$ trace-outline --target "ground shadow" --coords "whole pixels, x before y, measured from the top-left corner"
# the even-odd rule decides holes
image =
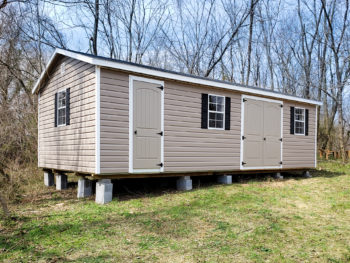
[[[169,194],[177,193],[176,184],[177,177],[166,177],[162,178],[149,178],[127,179],[113,180],[113,195],[122,201],[141,198],[146,196],[150,196],[154,197]],[[274,174],[270,173],[259,174],[259,173],[252,174],[239,174],[231,176],[233,184],[239,184],[253,182],[266,182],[278,180],[274,178]],[[209,188],[218,185],[217,176],[191,176],[194,191],[195,190],[201,188]],[[303,175],[303,171],[297,171],[293,172],[282,172],[284,179],[281,180],[308,180]],[[335,177],[343,175],[341,172],[333,172],[325,170],[320,171],[314,170],[309,173],[314,177]]]

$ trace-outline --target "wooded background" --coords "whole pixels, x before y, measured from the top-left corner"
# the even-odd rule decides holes
[[[0,190],[7,186],[7,197],[15,198],[21,183],[30,177],[37,162],[37,98],[31,94],[32,87],[45,66],[55,47],[65,48],[202,76],[255,86],[322,101],[323,105],[318,112],[318,149],[330,149],[340,151],[344,162],[347,158],[344,151],[348,148],[350,115],[348,99],[349,95],[350,57],[349,0],[193,0],[189,1],[175,0],[0,0]]]

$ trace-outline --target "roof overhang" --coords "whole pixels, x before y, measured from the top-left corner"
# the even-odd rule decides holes
[[[102,67],[117,69],[130,72],[142,74],[155,77],[186,82],[189,83],[209,86],[241,92],[249,94],[252,94],[282,99],[317,105],[322,105],[322,102],[317,101],[274,92],[266,90],[243,86],[232,83],[223,82],[212,80],[205,78],[200,78],[193,76],[166,71],[161,70],[131,63],[128,63],[120,61],[112,61],[98,57],[94,57],[71,51],[57,48],[48,63],[45,69],[40,76],[32,90],[33,94],[37,93],[40,89],[45,79],[45,77],[57,57],[61,55],[69,57],[94,65]]]

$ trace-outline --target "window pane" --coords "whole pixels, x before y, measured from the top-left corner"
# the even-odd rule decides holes
[[[304,116],[303,115],[299,115],[299,114],[295,116],[296,121],[297,120],[304,121]]]
[[[223,114],[221,113],[217,113],[216,116],[216,120],[221,120],[222,122],[223,118]]]
[[[209,98],[209,102],[212,103],[216,103],[216,96],[214,96],[210,95]]]
[[[217,102],[218,104],[222,104],[223,106],[223,97],[217,97]]]
[[[216,115],[215,113],[209,113],[209,119],[211,120],[215,120],[216,118],[215,114]]]
[[[222,112],[224,111],[224,109],[223,105],[219,104],[217,106],[217,111]]]
[[[211,128],[215,128],[215,120],[209,120],[209,127]]]
[[[223,121],[216,121],[216,128],[223,128]]]
[[[216,105],[217,104],[211,104],[210,102],[209,106],[209,110],[214,111],[216,111],[217,110]]]

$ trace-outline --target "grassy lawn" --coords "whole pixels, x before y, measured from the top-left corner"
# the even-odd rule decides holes
[[[59,262],[63,261],[86,262],[282,262],[350,262],[350,165],[344,166],[336,162],[321,162],[318,172],[313,172],[313,178],[288,177],[282,181],[276,181],[268,177],[241,179],[231,185],[225,186],[213,184],[205,185],[188,192],[177,192],[170,188],[161,194],[152,194],[119,196],[107,205],[101,206],[94,203],[93,199],[79,200],[75,198],[75,188],[59,193],[52,188],[48,190],[43,187],[43,192],[36,197],[11,207],[17,217],[16,221],[0,221],[0,261],[9,262]]]

